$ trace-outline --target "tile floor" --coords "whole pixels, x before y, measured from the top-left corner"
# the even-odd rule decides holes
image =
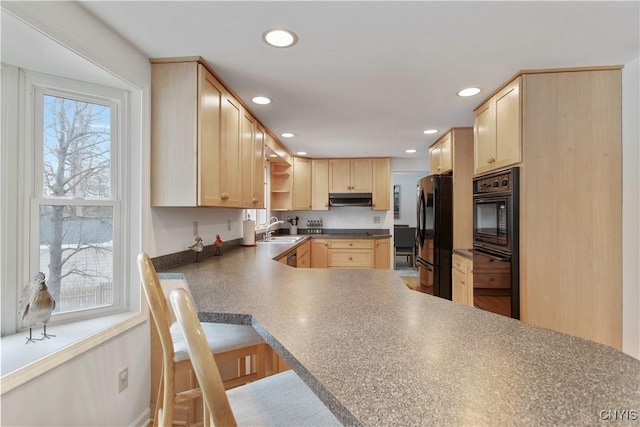
[[[403,256],[397,256],[395,262],[396,260],[395,270],[396,274],[401,277],[418,277],[418,272],[417,268],[413,268],[407,258]]]

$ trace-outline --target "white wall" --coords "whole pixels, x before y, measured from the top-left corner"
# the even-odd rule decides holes
[[[185,250],[194,243],[193,228],[193,222],[198,221],[198,235],[202,237],[204,245],[209,245],[213,243],[218,233],[222,240],[226,241],[242,237],[242,227],[243,213],[242,209],[204,208],[152,208],[149,217],[149,225],[152,231],[149,236],[146,249],[151,257],[169,254]]]
[[[626,64],[623,70],[623,127],[622,131],[623,147],[622,171],[623,183],[623,290],[623,351],[628,354],[640,359],[640,315],[639,311],[640,303],[640,155],[640,128],[639,124],[640,110],[640,58],[636,59]]]
[[[61,366],[2,396],[2,414],[1,425],[8,426],[126,426],[133,424],[140,426],[146,425],[148,414],[145,410],[149,403],[149,341],[148,324],[145,323],[112,340],[108,341]],[[117,390],[117,375],[124,367],[128,367],[129,375],[129,387],[119,394]]]
[[[375,229],[380,228],[389,229],[393,228],[393,215],[392,211],[374,211],[369,207],[339,207],[324,211],[304,211],[272,212],[279,218],[285,221],[287,217],[299,217],[299,228],[306,228],[306,221],[309,219],[323,219],[323,228],[340,229]],[[289,228],[289,224],[286,223],[279,228]],[[377,217],[379,222],[375,222]]]
[[[421,157],[409,159],[407,158],[392,158],[391,164],[391,168],[392,172],[425,172],[425,176],[429,174],[429,164],[428,155],[425,157]]]
[[[146,425],[150,395],[149,324],[145,322],[51,370],[7,393],[2,395],[2,408],[0,424],[9,426],[30,425]],[[134,165],[130,187],[125,190],[132,194],[130,243],[133,254],[141,249],[141,226],[143,193],[141,184],[145,171],[135,165],[149,163],[142,156],[148,144],[150,66],[147,58],[73,2],[2,2],[2,8],[80,56],[115,74],[135,87],[131,94],[132,130],[128,155]],[[125,367],[129,367],[129,387],[120,394],[117,390],[117,372]],[[140,287],[133,259],[129,267],[133,286]],[[138,295],[133,302],[137,309],[140,300]],[[42,55],[36,51],[30,57],[36,58]],[[47,71],[46,67],[37,71]]]
[[[417,210],[417,184],[419,179],[427,175],[427,172],[393,172],[393,185],[400,185],[400,218],[394,220],[394,224],[398,224],[409,225],[409,227],[416,227],[417,217],[416,208]]]

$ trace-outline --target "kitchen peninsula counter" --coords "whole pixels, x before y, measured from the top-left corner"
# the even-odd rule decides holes
[[[640,417],[640,361],[609,347],[410,290],[391,270],[294,269],[272,260],[295,245],[290,243],[260,243],[255,247],[231,249],[222,256],[172,269],[179,274],[164,277],[184,277],[203,321],[252,324],[266,342],[274,348],[344,424],[352,425],[547,425],[554,424],[591,425],[611,420],[615,410],[627,410],[627,420]]]

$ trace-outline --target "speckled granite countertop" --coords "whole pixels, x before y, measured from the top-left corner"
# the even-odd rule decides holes
[[[251,323],[263,337],[295,370],[343,423],[350,425],[474,425],[581,425],[610,424],[613,411],[631,410],[640,419],[640,361],[609,347],[409,290],[391,270],[295,269],[271,260],[292,244],[270,243],[248,248],[235,248],[222,256],[171,270],[183,274],[194,298],[202,320],[235,323]]]

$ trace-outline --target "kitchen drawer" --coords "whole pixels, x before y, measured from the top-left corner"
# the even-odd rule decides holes
[[[350,250],[332,249],[330,248],[328,252],[328,268],[373,268],[374,259],[372,250]]]
[[[453,268],[458,271],[464,275],[466,275],[467,271],[467,262],[464,257],[454,254],[452,260]]]
[[[333,239],[329,241],[329,249],[373,249],[374,241],[369,239],[359,239],[355,240],[341,239]]]

